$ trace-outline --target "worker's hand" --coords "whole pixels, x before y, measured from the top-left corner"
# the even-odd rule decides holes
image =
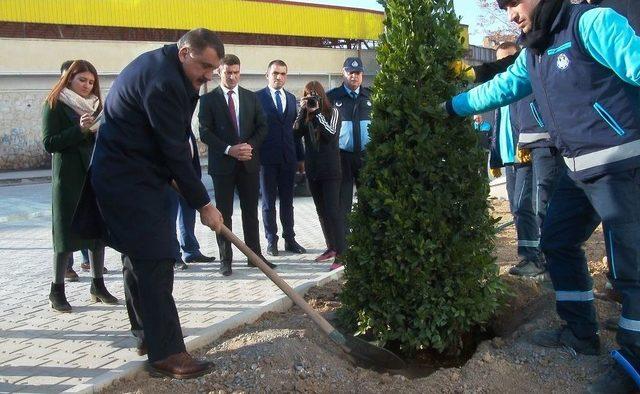
[[[450,68],[456,75],[469,82],[475,82],[475,78],[476,78],[474,69],[463,61],[461,60],[456,60],[450,64]]]
[[[501,169],[499,168],[490,168],[489,173],[490,171],[491,176],[495,177],[493,178],[500,178],[498,177],[502,176]]]
[[[446,102],[443,102],[437,105],[433,111],[433,114],[439,117],[443,117],[444,118],[452,116],[456,116],[455,112],[454,112],[451,104],[451,100],[447,100]]]
[[[252,146],[246,143],[242,143],[240,144],[234,145],[230,147],[228,154],[233,157],[240,161],[246,161],[251,160],[252,156],[252,150],[253,150]]]
[[[303,161],[298,161],[296,171],[298,173],[305,173],[305,162]]]
[[[210,202],[198,210],[200,214],[201,223],[206,226],[217,232],[219,232],[223,223],[223,218],[220,212]]]
[[[531,163],[531,150],[527,148],[521,148],[517,148],[516,156],[519,163],[524,163],[522,164]]]

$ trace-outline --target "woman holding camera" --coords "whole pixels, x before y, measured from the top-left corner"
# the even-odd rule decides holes
[[[52,283],[49,297],[51,308],[61,312],[71,312],[71,307],[65,296],[64,278],[68,261],[73,252],[82,249],[88,249],[92,280],[90,292],[93,301],[115,304],[119,301],[105,288],[103,277],[104,257],[104,246],[100,240],[89,240],[81,239],[72,234],[71,225],[74,212],[80,198],[86,173],[89,165],[97,128],[95,117],[102,111],[102,103],[97,72],[92,64],[83,60],[75,60],[62,75],[47,97],[44,107],[42,140],[46,151],[52,154],[52,223],[54,258]]]
[[[332,107],[323,87],[318,81],[312,81],[306,84],[301,101],[301,109],[294,124],[294,132],[298,138],[304,138],[305,146],[305,167],[310,190],[314,201],[327,246],[327,250],[321,255],[317,257],[315,261],[324,261],[336,257],[330,269],[341,267],[341,257],[345,250],[344,222],[339,210],[339,193],[341,177],[339,147],[338,142],[341,122],[338,110]]]

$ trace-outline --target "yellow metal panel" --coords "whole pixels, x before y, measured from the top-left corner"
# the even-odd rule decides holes
[[[460,27],[461,29],[460,34],[463,39],[463,46],[465,49],[469,49],[469,26],[467,25],[461,24]]]
[[[382,30],[384,14],[378,12],[263,1],[222,0],[32,0],[0,0],[0,21],[99,26],[178,29],[190,29],[196,27],[205,27],[216,31],[244,33],[304,36],[311,37],[324,37],[377,40]]]

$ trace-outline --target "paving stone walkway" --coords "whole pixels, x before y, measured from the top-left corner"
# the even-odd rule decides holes
[[[105,282],[110,291],[121,300],[121,305],[106,305],[91,302],[89,296],[90,273],[79,273],[81,281],[67,284],[67,297],[74,310],[69,314],[57,313],[49,307],[47,298],[51,279],[53,250],[51,244],[50,183],[0,186],[0,392],[91,392],[131,369],[139,368],[145,359],[136,355],[126,312],[119,254],[109,248],[106,255],[106,266],[109,270]],[[235,249],[233,277],[225,278],[218,273],[219,262],[192,264],[188,270],[176,272],[174,294],[188,348],[201,346],[225,330],[259,316],[251,311],[259,311],[281,301],[283,293],[255,268],[247,268],[245,258]],[[310,285],[327,276],[328,264],[313,263],[313,258],[324,250],[322,235],[312,200],[306,196],[295,199],[295,213],[297,241],[308,249],[308,255],[283,254],[270,260],[279,265],[277,270],[292,287]],[[198,223],[196,233],[204,254],[218,256],[214,233]],[[234,221],[234,233],[242,235],[238,201]],[[76,270],[80,271],[80,254],[76,253]],[[267,243],[261,235],[264,251]]]

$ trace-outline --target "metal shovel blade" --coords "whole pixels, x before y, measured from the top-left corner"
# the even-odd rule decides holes
[[[403,369],[405,366],[405,362],[393,353],[387,350],[352,336],[344,335],[338,331],[325,319],[306,302],[303,297],[297,293],[272,269],[267,266],[259,256],[254,253],[251,249],[226,227],[223,224],[218,232],[232,243],[258,268],[275,284],[299,307],[311,318],[329,338],[339,345],[341,349],[367,366],[388,369]]]
[[[406,364],[402,359],[392,352],[388,350],[370,343],[359,338],[349,335],[345,335],[335,330],[328,335],[336,343],[347,353],[354,358],[361,362],[368,367],[374,367],[392,370],[398,370],[406,368]]]

